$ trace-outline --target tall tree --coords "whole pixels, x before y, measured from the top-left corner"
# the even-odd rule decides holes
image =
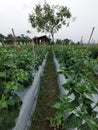
[[[63,25],[67,25],[68,27],[69,23],[69,20],[71,16],[71,14],[69,10],[66,6],[52,5],[52,6],[48,4],[45,2],[42,6],[40,3],[34,7],[31,13],[30,15],[29,13],[29,20],[33,28],[36,28],[38,32],[46,32],[50,33],[53,41],[54,43],[54,35],[62,26]]]

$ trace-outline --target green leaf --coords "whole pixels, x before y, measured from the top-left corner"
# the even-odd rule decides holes
[[[15,91],[19,90],[18,89],[18,86],[15,85],[11,88]]]
[[[14,95],[13,99],[15,103],[20,103],[20,98],[16,95]]]
[[[87,119],[87,122],[88,124],[91,128],[91,130],[97,130],[98,128],[98,124],[94,121],[90,119]]]
[[[4,65],[10,67],[14,67],[15,65],[15,63],[11,60],[9,60],[5,62]]]
[[[6,102],[10,105],[14,105],[15,104],[14,99],[10,99]]]
[[[98,64],[96,64],[93,68],[95,74],[98,76]]]
[[[1,103],[0,101],[0,107],[3,108],[7,108],[7,103],[8,102],[4,101]]]
[[[4,72],[0,72],[0,76],[1,78],[5,78],[6,77],[6,73]]]
[[[4,95],[2,95],[2,99],[0,101],[0,109],[5,108],[7,108],[7,103]]]
[[[53,107],[57,109],[60,109],[61,107],[61,103],[57,102],[59,103],[54,104]]]

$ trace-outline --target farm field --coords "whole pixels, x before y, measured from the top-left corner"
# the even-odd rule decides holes
[[[98,0],[81,0],[83,1],[75,0],[64,0],[60,1],[50,0],[36,0],[38,1],[30,0],[19,0],[21,1],[14,0],[4,1],[6,0],[1,0],[2,2],[0,9],[0,17],[1,15],[0,24],[0,130],[98,130],[98,23],[96,19],[96,12],[98,12]]]
[[[46,53],[48,52],[48,54],[45,67],[45,71],[41,78],[40,90],[36,107],[35,112],[32,116],[32,124],[30,130],[54,130],[52,129],[59,130],[67,130],[71,128],[79,130],[86,130],[84,129],[93,130],[98,130],[98,46],[96,45],[65,45],[43,46],[39,45],[32,49],[33,48],[30,46],[25,45],[19,47],[17,51],[12,46],[4,46],[0,47],[0,130],[7,130],[12,129],[15,125],[15,121],[19,114],[20,108],[21,110],[22,103],[21,99],[17,96],[16,91],[22,91],[26,88],[32,84],[34,78],[32,74],[36,72],[41,64],[44,58]],[[67,81],[62,87],[67,91],[67,95],[60,95],[58,87],[58,81],[57,79],[59,74],[63,74]],[[53,59],[53,52],[60,66],[60,70],[57,74],[55,66]],[[66,113],[67,117],[63,115]]]

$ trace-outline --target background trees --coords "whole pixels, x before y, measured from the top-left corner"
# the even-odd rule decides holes
[[[9,35],[5,36],[2,34],[0,34],[0,42],[3,44],[13,44],[14,40],[13,36],[11,35],[13,34],[7,34]],[[25,44],[26,43],[27,44],[31,42],[31,38],[30,37],[23,34],[19,35],[21,36],[16,36],[16,42],[19,44]]]

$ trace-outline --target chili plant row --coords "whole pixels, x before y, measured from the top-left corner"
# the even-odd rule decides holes
[[[46,52],[46,48],[42,46],[35,46],[35,48],[33,49],[28,45],[20,45],[17,50],[10,46],[4,46],[0,47],[0,130],[8,130],[15,126],[15,120],[19,113],[20,108],[22,103],[18,96],[17,96],[15,92],[17,91],[21,91],[25,88],[27,87],[33,82],[34,76],[32,73],[36,72],[39,66],[40,64],[41,66],[42,61],[45,56]]]
[[[96,46],[76,45],[68,45],[66,46],[56,46],[54,49],[55,54],[61,67],[60,68],[60,73],[64,74],[64,75],[67,80],[67,81],[63,86],[66,91],[67,89],[67,94],[60,97],[60,101],[53,106],[56,108],[57,108],[57,112],[54,120],[55,120],[56,123],[60,125],[61,128],[65,130],[69,128],[77,128],[78,130],[82,130],[86,129],[91,130],[98,130],[98,82],[95,82],[94,78],[98,80],[98,74],[97,76],[98,70],[98,52],[98,47]],[[64,116],[64,114],[66,115],[68,116]]]

